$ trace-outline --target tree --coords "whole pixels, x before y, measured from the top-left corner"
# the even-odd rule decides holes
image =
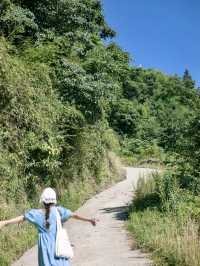
[[[192,79],[192,78],[191,74],[190,74],[188,69],[185,69],[183,77],[183,81],[184,83],[186,88],[190,89],[194,89],[195,83]]]
[[[6,37],[15,44],[19,44],[27,40],[27,38],[36,39],[36,36],[38,32],[38,27],[34,20],[35,20],[34,14],[29,10],[25,9],[20,6],[15,5],[8,0],[2,3],[2,8],[0,12],[0,35],[2,35]]]
[[[113,105],[112,111],[109,119],[110,121],[110,125],[119,133],[123,136],[123,135],[127,135],[130,137],[136,136],[137,130],[138,125],[140,117],[139,113],[137,109],[137,102],[136,104],[132,102],[125,99],[121,99]]]
[[[47,30],[53,31],[57,35],[64,34],[70,32],[75,32],[81,30],[88,33],[97,34],[101,35],[103,38],[112,37],[115,35],[114,31],[109,27],[105,21],[102,11],[101,2],[98,0],[37,0],[33,1],[25,0],[14,0],[14,2],[29,10],[34,13],[36,20],[41,32]]]

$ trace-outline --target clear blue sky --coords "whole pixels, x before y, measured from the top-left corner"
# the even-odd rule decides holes
[[[102,0],[107,23],[118,33],[115,40],[122,48],[129,52],[134,61],[135,65],[141,65],[146,68],[156,68],[168,74],[177,74],[181,76],[186,68],[188,68],[194,80],[196,80],[197,85],[200,86],[200,0]]]

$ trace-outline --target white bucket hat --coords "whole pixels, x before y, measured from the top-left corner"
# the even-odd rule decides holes
[[[56,193],[52,188],[48,187],[49,188],[45,188],[42,193],[40,199],[40,203],[44,203],[48,204],[51,203],[56,204],[57,202]]]

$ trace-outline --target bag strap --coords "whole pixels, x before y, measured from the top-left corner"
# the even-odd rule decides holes
[[[56,209],[56,218],[57,226],[57,230],[58,230],[62,229],[61,216],[57,208]]]

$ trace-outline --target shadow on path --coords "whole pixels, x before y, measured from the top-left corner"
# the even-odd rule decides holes
[[[118,220],[124,221],[128,219],[128,207],[126,204],[125,206],[113,207],[109,207],[101,209],[99,209],[105,213],[113,213],[115,214],[115,218]]]

